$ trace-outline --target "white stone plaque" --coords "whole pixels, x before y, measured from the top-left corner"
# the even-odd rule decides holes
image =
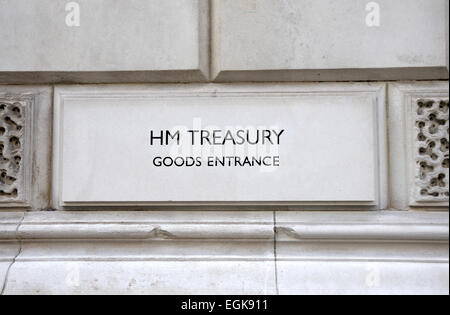
[[[322,85],[250,85],[239,88],[225,85],[123,87],[62,87],[56,89],[55,116],[55,201],[58,206],[151,205],[209,205],[232,204],[253,205],[266,204],[334,206],[347,205],[383,206],[385,183],[385,145],[384,84],[326,84]]]

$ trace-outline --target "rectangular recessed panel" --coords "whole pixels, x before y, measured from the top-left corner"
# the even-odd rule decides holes
[[[334,203],[374,204],[378,202],[379,166],[379,125],[377,95],[373,89],[365,91],[362,84],[355,92],[347,93],[341,88],[337,90],[308,92],[302,88],[267,91],[264,87],[246,91],[226,87],[223,91],[210,88],[185,90],[179,87],[170,91],[141,90],[125,92],[101,89],[78,90],[74,93],[58,89],[56,116],[57,174],[59,203],[68,205],[85,204],[222,203]]]

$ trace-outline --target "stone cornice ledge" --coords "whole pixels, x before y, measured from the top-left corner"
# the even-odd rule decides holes
[[[419,241],[448,242],[449,238],[449,212],[424,212],[402,211],[381,211],[379,212],[344,212],[322,213],[282,212],[277,212],[277,220],[276,224],[277,236],[277,241],[309,241],[313,240],[344,241],[391,241],[400,242],[405,241],[409,242]]]
[[[449,214],[442,212],[321,212],[241,211],[225,212],[212,211],[80,212],[55,211],[51,212],[0,212],[0,294],[219,294],[258,295],[262,294],[343,293],[407,294],[424,292],[448,294],[448,250]],[[372,271],[381,276],[379,286],[371,287],[366,282]]]
[[[17,230],[17,238],[21,240],[127,240],[198,240],[230,239],[249,240],[257,239],[264,240],[273,240],[273,212],[182,212],[176,211],[154,212],[136,212],[132,211],[114,212],[76,212],[58,211],[56,212],[28,212]]]
[[[273,240],[276,231],[278,241],[286,241],[290,242],[312,240],[367,241],[418,241],[449,242],[449,212],[413,212],[409,211],[355,212],[274,212],[251,212],[247,211],[237,212],[196,211],[184,212],[176,211],[154,212],[77,212],[57,211],[53,212],[0,212],[0,240],[20,240],[24,241],[43,240],[154,240],[162,239],[187,240],[213,240],[217,239],[240,240]]]

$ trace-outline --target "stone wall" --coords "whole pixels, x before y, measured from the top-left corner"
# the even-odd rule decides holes
[[[448,128],[448,0],[337,0],[77,0],[4,0],[0,7],[0,294],[342,294],[448,294],[449,169]],[[257,124],[275,122],[287,125],[285,157],[290,171],[259,173],[243,170],[238,174],[229,169],[212,172],[157,170],[147,167],[146,127],[181,124],[194,116],[225,125],[228,119],[240,124],[251,118]]]

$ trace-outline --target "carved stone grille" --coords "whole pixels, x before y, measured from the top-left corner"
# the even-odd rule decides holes
[[[416,170],[415,182],[416,188],[416,199],[420,202],[441,202],[449,200],[449,100],[440,98],[417,99],[415,114],[415,130]]]
[[[22,187],[23,177],[24,145],[25,139],[24,135],[25,123],[25,109],[26,103],[18,102],[2,101],[0,98],[0,202],[13,202],[21,199],[23,194]]]

